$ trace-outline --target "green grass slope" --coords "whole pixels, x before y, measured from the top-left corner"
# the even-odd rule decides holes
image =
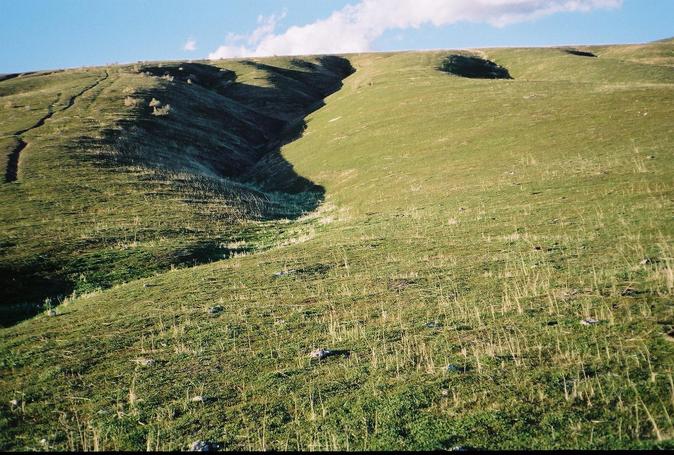
[[[596,58],[573,55],[561,49],[488,49],[474,52],[507,69],[513,80],[465,79],[439,70],[449,52],[347,55],[356,72],[343,81],[344,86],[308,117],[302,137],[283,146],[277,158],[260,161],[243,173],[261,189],[279,160],[324,191],[322,203],[311,213],[289,223],[271,248],[196,267],[174,270],[68,300],[51,317],[44,314],[0,331],[0,446],[4,449],[186,449],[196,440],[209,441],[224,449],[319,450],[489,448],[672,448],[674,405],[674,328],[672,235],[674,72],[663,64],[613,57],[625,48],[605,49]],[[237,71],[238,64],[255,71],[242,80],[281,63],[273,58],[256,65],[223,61],[216,65]],[[155,210],[154,220],[185,216],[149,203],[138,210]],[[320,361],[308,356],[317,347],[333,351]],[[264,92],[256,92],[254,105],[265,106]],[[72,184],[93,184],[73,177]]]
[[[55,304],[72,293],[87,292],[175,267],[220,259],[241,251],[231,245],[244,239],[264,241],[265,232],[277,232],[279,223],[259,224],[260,220],[293,218],[314,207],[322,197],[322,189],[298,176],[278,155],[279,146],[303,129],[302,117],[321,103],[322,98],[339,87],[340,80],[352,71],[347,61],[333,56],[315,59],[278,61],[276,66],[249,61],[232,64],[229,69],[201,63],[166,63],[67,71],[44,75],[27,75],[0,82],[3,109],[0,113],[0,132],[7,183],[0,185],[0,302],[0,316],[4,325],[37,313],[48,298]],[[274,173],[252,173],[261,159],[277,163]]]

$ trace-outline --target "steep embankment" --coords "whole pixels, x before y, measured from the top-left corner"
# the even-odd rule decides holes
[[[178,266],[212,261],[240,251],[235,242],[247,239],[247,250],[270,243],[266,233],[284,228],[264,225],[259,221],[295,217],[313,209],[322,197],[322,189],[296,174],[277,153],[280,145],[296,136],[303,128],[302,117],[321,105],[321,99],[340,87],[340,80],[352,72],[349,62],[336,56],[307,59],[281,59],[275,66],[252,61],[230,62],[232,69],[204,63],[162,63],[23,76],[0,82],[4,108],[2,117],[7,133],[2,143],[7,147],[6,177],[8,183],[0,187],[3,237],[0,258],[0,294],[3,325],[37,313],[47,298],[50,306],[73,292],[86,292]],[[262,159],[280,163],[272,173],[267,169],[252,171]],[[28,109],[33,100],[44,103],[40,113]]]
[[[57,317],[42,315],[0,332],[0,390],[7,399],[0,403],[1,448],[98,449],[185,449],[198,439],[231,449],[639,448],[672,447],[673,289],[672,236],[674,76],[669,68],[600,57],[577,56],[560,49],[487,49],[475,54],[507,69],[513,79],[469,79],[438,70],[450,52],[396,53],[348,56],[357,70],[321,109],[307,117],[304,136],[282,148],[281,154],[299,174],[325,189],[323,206],[286,245],[264,252],[154,276],[74,300],[59,308]],[[263,69],[240,64],[252,70],[236,80],[255,80]],[[320,360],[309,357],[319,347],[333,353]]]

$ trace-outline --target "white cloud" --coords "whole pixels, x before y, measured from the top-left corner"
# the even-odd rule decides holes
[[[183,47],[183,50],[191,52],[196,50],[197,48],[197,44],[196,40],[192,38],[188,38]]]
[[[209,54],[209,59],[249,56],[296,55],[358,52],[368,51],[375,40],[388,30],[397,29],[417,28],[426,25],[443,26],[462,21],[487,23],[496,27],[502,27],[513,23],[525,21],[560,12],[582,12],[600,8],[615,8],[621,6],[623,0],[362,0],[354,5],[349,5],[332,13],[329,17],[304,26],[292,26],[282,33],[276,35],[275,28],[285,15],[258,18],[258,27],[248,36],[229,36],[226,44]]]

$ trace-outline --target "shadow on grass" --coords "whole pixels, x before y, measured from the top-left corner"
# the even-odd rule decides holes
[[[130,95],[137,101],[130,117],[120,122],[115,130],[104,131],[102,138],[81,137],[72,147],[72,154],[79,160],[87,160],[114,171],[125,167],[150,171],[142,174],[137,186],[141,193],[177,198],[196,207],[224,200],[239,200],[248,218],[261,220],[294,219],[317,208],[323,202],[325,189],[297,173],[280,153],[282,146],[301,137],[306,127],[305,116],[324,105],[323,99],[341,88],[343,79],[354,71],[347,59],[330,56],[316,58],[316,62],[294,59],[287,69],[253,61],[239,62],[267,79],[264,86],[239,83],[235,72],[202,63],[180,63],[141,66],[140,73],[163,79],[158,88]],[[51,298],[55,302],[74,292],[81,293],[148,276],[175,266],[191,266],[224,259],[242,250],[223,247],[223,237],[210,241],[194,241],[160,254],[134,249],[119,253],[109,251],[110,240],[96,239],[85,254],[75,253],[66,246],[49,262],[37,260],[28,267],[0,263],[0,326],[7,326],[33,316],[43,310],[45,299]],[[158,115],[148,103],[151,98],[171,107],[166,115]],[[176,239],[183,238],[178,229],[168,235]],[[203,214],[204,223],[212,222],[213,214]],[[155,236],[163,236],[167,233],[156,231]],[[90,150],[105,150],[93,155]],[[79,279],[85,273],[86,283]]]
[[[512,79],[507,69],[498,65],[492,61],[474,56],[454,54],[447,57],[441,64],[439,69],[445,72],[461,77],[477,79]]]

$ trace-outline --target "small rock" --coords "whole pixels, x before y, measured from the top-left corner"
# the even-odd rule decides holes
[[[288,275],[295,273],[295,269],[291,269],[286,271],[281,271],[274,273],[275,278],[276,277],[280,277]]]
[[[439,328],[443,325],[436,321],[432,321],[425,324],[426,329],[427,328]]]
[[[637,295],[641,292],[640,291],[630,286],[628,286],[621,292],[621,296],[630,297],[632,297]]]
[[[146,367],[154,365],[155,361],[154,359],[145,358],[141,358],[139,359],[135,359],[134,362],[141,366],[142,366]]]
[[[309,355],[310,358],[314,359],[321,360],[327,357],[331,354],[331,351],[326,349],[320,348],[313,350]]]
[[[599,323],[599,321],[593,318],[587,318],[580,321],[580,324],[588,326],[593,325]]]
[[[204,396],[198,395],[191,398],[192,403],[193,402],[201,402],[201,403],[205,402]]]
[[[192,443],[189,449],[189,451],[209,452],[219,450],[219,444],[207,441],[198,440]]]
[[[52,309],[49,309],[46,314],[50,317],[53,317],[57,315],[56,310]]]
[[[657,158],[653,155],[650,155],[646,157],[649,159],[653,159]]]
[[[657,263],[659,261],[655,258],[650,257],[646,257],[639,262],[640,265],[648,265]]]
[[[463,367],[451,364],[447,366],[446,369],[449,372],[463,372],[465,371]]]
[[[218,305],[211,307],[208,309],[208,313],[213,315],[221,313],[224,309],[221,305]]]
[[[19,405],[19,401],[17,399],[13,399],[9,401],[10,405],[14,407]]]
[[[448,396],[449,394],[449,390],[447,389],[443,389],[441,392],[442,396]]]

